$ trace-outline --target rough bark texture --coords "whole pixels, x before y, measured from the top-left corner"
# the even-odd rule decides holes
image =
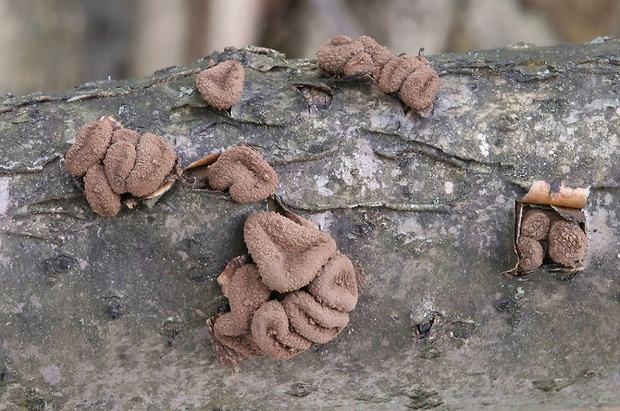
[[[10,98],[0,102],[0,409],[223,409],[351,409],[360,410],[439,409],[560,409],[620,406],[620,232],[619,215],[620,42],[607,41],[595,44],[541,48],[527,47],[428,57],[441,76],[434,114],[426,120],[406,115],[398,101],[380,92],[367,78],[345,80],[323,76],[309,61],[287,61],[275,51],[230,50],[210,56],[215,62],[233,58],[247,66],[244,96],[229,114],[206,107],[193,85],[196,74],[208,65],[208,58],[188,67],[167,69],[145,79],[87,84],[71,92]],[[266,208],[264,202],[236,205],[226,195],[209,193],[178,184],[153,206],[121,211],[114,219],[96,216],[65,170],[63,157],[80,127],[103,115],[112,115],[130,129],[161,135],[174,145],[186,165],[210,153],[243,142],[259,150],[278,172],[282,183],[277,193],[283,203],[334,236],[340,249],[362,266],[366,280],[348,326],[338,338],[287,361],[260,359],[243,361],[234,371],[217,363],[204,322],[226,304],[215,279],[231,258],[244,252],[241,226],[249,213]],[[592,187],[587,213],[590,244],[585,270],[575,275],[536,272],[520,280],[500,274],[516,264],[513,249],[513,206],[534,179],[554,179]],[[320,93],[332,89],[333,100]]]

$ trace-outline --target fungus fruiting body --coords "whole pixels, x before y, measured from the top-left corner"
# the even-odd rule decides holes
[[[243,203],[265,199],[276,191],[279,182],[277,174],[259,153],[246,146],[237,146],[224,151],[213,164],[208,166],[205,175],[209,184],[213,189],[221,191],[228,190],[232,199],[237,202]]]
[[[274,291],[285,292],[296,290],[309,284],[316,276],[321,268],[336,251],[336,245],[334,239],[317,229],[310,229],[297,224],[285,217],[272,212],[260,212],[252,215],[246,220],[244,227],[244,238],[250,253],[258,266],[264,283]]]
[[[107,116],[99,120],[85,126],[76,137],[76,142],[67,153],[65,161],[67,171],[73,176],[83,181],[86,198],[94,212],[103,216],[115,216],[121,209],[121,195],[130,194],[136,197],[144,197],[167,185],[166,180],[175,173],[174,169],[178,159],[175,150],[160,137],[150,133],[141,136],[137,132],[125,129],[111,117]]]
[[[541,266],[543,262],[544,254],[543,248],[540,242],[533,238],[526,236],[521,236],[517,242],[517,250],[519,258],[519,267],[524,271],[531,271]]]
[[[228,60],[202,71],[196,78],[196,86],[205,101],[210,105],[221,110],[227,110],[236,104],[243,94],[243,89],[245,74],[243,65],[236,61]]]
[[[552,224],[549,233],[549,255],[554,261],[567,267],[574,267],[578,265],[584,260],[587,249],[587,236],[577,223],[571,221],[561,220]]]
[[[433,101],[438,88],[438,73],[430,67],[428,60],[421,56],[401,55],[396,57],[386,48],[380,45],[370,37],[363,36],[354,40],[346,36],[337,36],[327,41],[317,52],[317,66],[324,71],[332,74],[349,76],[366,75],[372,76],[381,90],[387,94],[395,93],[404,105],[424,116],[429,115],[433,105]]]
[[[221,281],[229,299],[231,311],[209,320],[214,346],[223,362],[233,363],[248,357],[263,356],[287,360],[314,345],[329,341],[338,335],[349,322],[349,312],[356,306],[358,294],[355,271],[351,262],[345,255],[338,252],[334,240],[311,223],[289,212],[284,215],[269,211],[256,213],[248,217],[244,226],[244,238],[250,254],[251,263],[246,259],[237,259],[228,264]],[[236,276],[249,276],[243,280]]]

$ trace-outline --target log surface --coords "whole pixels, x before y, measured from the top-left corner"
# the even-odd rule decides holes
[[[4,98],[0,103],[0,409],[184,409],[188,410],[305,409],[397,410],[404,409],[585,409],[620,406],[620,182],[620,41],[609,40],[600,43],[540,48],[529,46],[428,57],[441,79],[433,115],[425,119],[406,114],[398,100],[379,91],[369,78],[341,79],[323,75],[310,61],[288,60],[275,51],[254,48],[216,53],[187,67],[166,69],[142,79],[89,83],[67,92]],[[63,157],[81,126],[109,114],[131,129],[163,135],[176,149],[186,165],[206,155],[243,142],[260,151],[278,172],[281,182],[277,195],[283,204],[332,235],[341,250],[362,266],[365,278],[358,305],[341,336],[287,361],[256,359],[243,361],[234,371],[219,364],[211,346],[205,321],[227,305],[215,280],[230,259],[245,252],[241,226],[250,213],[265,209],[265,202],[237,205],[225,194],[195,190],[179,182],[156,203],[124,210],[114,218],[97,217],[65,170]],[[590,243],[585,269],[577,274],[538,271],[520,280],[502,274],[517,262],[513,251],[514,201],[524,195],[532,180],[561,180],[574,186],[590,186],[587,229]],[[208,108],[193,86],[196,74],[210,61],[238,60],[247,67],[243,99],[229,113]]]

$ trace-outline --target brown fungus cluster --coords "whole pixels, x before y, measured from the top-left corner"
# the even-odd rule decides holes
[[[438,88],[439,81],[437,72],[430,66],[428,60],[421,56],[402,55],[394,56],[386,47],[382,46],[370,37],[364,36],[354,39],[344,36],[336,36],[325,43],[317,52],[317,66],[325,72],[338,75],[351,76],[369,75],[376,81],[379,88],[385,93],[394,94],[408,107],[416,111],[422,116],[428,116],[432,110],[434,98]]]
[[[230,148],[223,152],[208,156],[189,165],[185,170],[183,174],[194,188],[204,189],[208,188],[219,191],[227,191],[233,200],[240,203],[246,203],[265,199],[275,193],[279,183],[278,175],[275,171],[259,153],[244,145]]]
[[[231,364],[249,357],[269,357],[279,359],[289,359],[316,344],[328,342],[340,333],[349,321],[349,312],[356,307],[358,295],[356,275],[352,262],[343,254],[338,251],[334,240],[311,223],[292,214],[285,216],[272,211],[254,213],[246,221],[244,227],[244,238],[250,254],[250,258],[233,260],[218,280],[230,302],[230,312],[215,317],[209,320],[214,348],[223,362]]]
[[[236,104],[241,97],[243,92],[244,80],[245,74],[243,65],[236,61],[228,60],[213,66],[199,73],[196,79],[196,86],[205,101],[210,105],[220,110],[225,110],[229,109]]]
[[[559,265],[568,268],[574,268],[580,266],[585,259],[587,248],[587,237],[579,223],[565,219],[555,211],[532,208],[524,214],[521,223],[520,231],[516,246],[519,259],[519,266],[521,270],[526,272],[531,271],[546,263]]]
[[[142,135],[134,131],[123,128],[121,124],[111,117],[107,116],[87,125],[78,133],[75,143],[66,154],[66,170],[82,183],[86,198],[94,212],[102,216],[114,216],[120,211],[122,196],[127,195],[138,197],[146,197],[155,193],[169,182],[174,180],[175,169],[178,159],[175,150],[159,136],[149,133]]]

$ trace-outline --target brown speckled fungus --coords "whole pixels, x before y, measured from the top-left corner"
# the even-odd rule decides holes
[[[437,91],[439,82],[437,72],[430,67],[428,60],[421,56],[403,55],[396,57],[386,48],[380,45],[370,37],[363,36],[354,40],[345,36],[337,36],[327,41],[317,52],[317,66],[324,71],[331,74],[350,76],[355,75],[371,75],[377,83],[378,87],[385,93],[395,93],[404,105],[414,110],[422,117],[428,116],[432,110],[434,97]]]
[[[243,65],[236,61],[228,60],[202,71],[196,78],[196,86],[205,101],[210,105],[221,110],[227,110],[236,104],[243,94],[243,89],[245,73]]]
[[[252,215],[247,219],[244,229],[244,237],[253,262],[236,269],[230,280],[230,271],[226,273],[227,295],[230,301],[231,311],[209,320],[213,344],[222,362],[232,364],[249,357],[264,356],[279,359],[289,359],[316,344],[325,343],[339,334],[349,321],[349,312],[356,306],[358,295],[355,271],[351,262],[345,255],[338,252],[333,238],[322,232],[311,223],[291,213],[289,218],[274,212],[260,212]],[[231,261],[226,270],[235,266]],[[251,275],[251,282],[245,278]],[[238,301],[245,302],[240,307]]]
[[[553,223],[549,231],[549,256],[557,263],[569,267],[574,267],[578,265],[584,260],[587,249],[587,238],[585,233],[577,223],[570,221],[562,220]]]
[[[527,236],[520,236],[517,242],[517,249],[519,260],[519,267],[524,271],[531,271],[541,266],[543,262],[544,254],[544,250],[541,243],[535,239]]]
[[[107,116],[99,120],[85,126],[79,133],[74,144],[67,153],[65,160],[66,170],[77,179],[83,178],[83,182],[86,198],[95,213],[108,217],[116,215],[121,210],[121,195],[130,194],[136,197],[142,197],[150,195],[163,185],[169,179],[174,180],[174,169],[178,159],[175,150],[160,137],[150,133],[141,136],[137,132],[125,129],[111,117]]]
[[[277,174],[259,153],[246,146],[235,146],[222,153],[213,164],[209,165],[206,172],[208,183],[213,189],[222,191],[227,190],[234,201],[241,203],[251,202],[264,199],[275,193],[279,182]]]

